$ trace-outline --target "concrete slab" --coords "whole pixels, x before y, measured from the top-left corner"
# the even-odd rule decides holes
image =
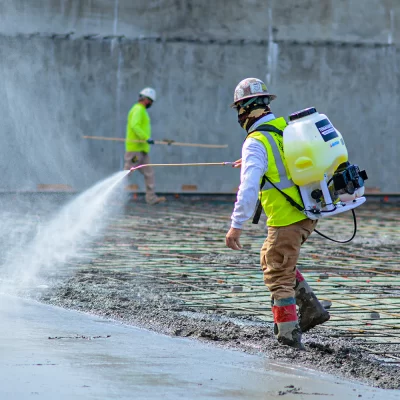
[[[7,400],[38,399],[60,400],[76,398],[83,399],[217,399],[276,399],[285,394],[285,399],[314,399],[327,397],[340,400],[360,398],[367,399],[400,399],[398,392],[384,391],[304,370],[289,368],[258,356],[218,348],[186,339],[172,338],[88,315],[30,302],[2,295],[0,299],[0,319],[2,328],[0,332],[1,353],[0,370],[0,397]]]

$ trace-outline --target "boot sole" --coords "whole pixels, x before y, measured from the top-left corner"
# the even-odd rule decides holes
[[[306,332],[318,325],[320,325],[326,322],[330,319],[330,314],[327,312],[314,319],[304,327],[303,327],[301,323],[300,322],[300,327],[302,332]]]

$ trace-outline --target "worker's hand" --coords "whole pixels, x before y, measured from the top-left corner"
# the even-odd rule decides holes
[[[227,234],[226,235],[226,246],[234,250],[241,250],[242,247],[239,240],[242,231],[241,229],[233,228],[231,227]]]
[[[242,159],[238,159],[237,162],[236,160],[232,166],[234,168],[240,168],[242,164]]]
[[[154,144],[154,140],[152,139],[148,139],[147,142],[149,144]]]

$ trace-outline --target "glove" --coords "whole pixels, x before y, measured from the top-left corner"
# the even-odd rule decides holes
[[[154,140],[152,139],[148,139],[147,142],[149,144],[154,144]]]
[[[234,168],[241,168],[242,163],[242,159],[237,159],[239,160],[236,160],[232,166]]]

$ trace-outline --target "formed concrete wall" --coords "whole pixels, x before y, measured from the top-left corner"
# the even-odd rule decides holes
[[[77,36],[90,34],[107,35],[123,35],[130,38],[145,37],[181,38],[187,40],[259,40],[268,36],[272,30],[276,40],[307,42],[325,41],[359,43],[386,44],[400,43],[400,3],[396,0],[242,0],[145,0],[11,0],[0,0],[0,32],[8,34],[21,33],[30,34],[34,32],[63,34],[71,31]]]
[[[83,140],[83,135],[124,137],[126,115],[142,86],[151,85],[158,90],[159,100],[150,111],[155,139],[171,138],[177,141],[229,144],[229,148],[208,150],[185,147],[154,146],[151,155],[155,162],[207,162],[239,159],[244,132],[237,125],[235,113],[228,107],[236,83],[246,76],[256,76],[265,79],[278,98],[273,104],[275,113],[284,116],[299,109],[312,106],[327,114],[346,139],[352,161],[367,169],[370,177],[368,185],[384,192],[400,192],[400,181],[397,175],[399,144],[397,132],[399,80],[400,3],[394,0],[342,0],[238,1],[153,0],[149,1],[65,0],[0,0],[0,118],[2,122],[0,135],[2,180],[0,190],[35,190],[37,184],[67,184],[76,189],[82,189],[122,167],[123,144]],[[197,192],[234,192],[238,185],[238,170],[220,167],[188,168],[156,170],[157,190],[161,192],[180,192],[185,184],[197,184]],[[143,189],[142,178],[134,180]]]

